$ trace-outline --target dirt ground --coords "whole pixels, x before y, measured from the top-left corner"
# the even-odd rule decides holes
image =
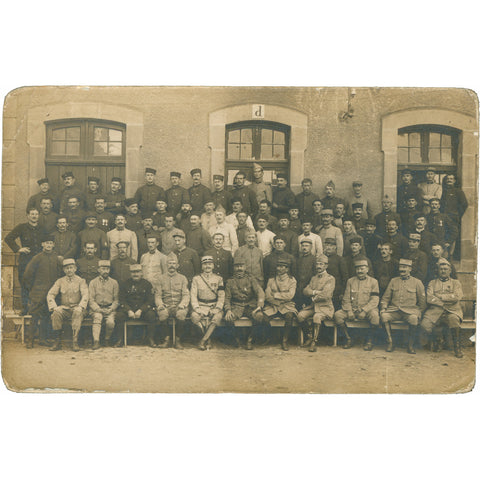
[[[319,346],[317,353],[310,353],[305,349],[294,345],[285,353],[276,345],[257,347],[251,352],[216,343],[211,350],[203,352],[188,344],[183,352],[172,349],[153,349],[143,346],[130,346],[123,348],[104,348],[94,351],[89,348],[76,352],[67,349],[57,352],[50,352],[47,347],[36,347],[29,351],[17,340],[6,338],[2,346],[2,376],[8,388],[18,391],[51,391],[55,389],[83,392],[200,392],[313,393],[431,393],[464,392],[473,389],[475,374],[475,350],[473,346],[464,347],[464,359],[455,358],[452,351],[433,353],[419,348],[416,355],[407,354],[404,348],[397,348],[393,353],[386,353],[381,345],[366,353],[359,343],[349,350],[325,345]]]

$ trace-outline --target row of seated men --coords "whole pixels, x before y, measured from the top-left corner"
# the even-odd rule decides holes
[[[421,281],[411,275],[412,260],[399,259],[399,275],[391,279],[382,295],[377,280],[368,275],[370,265],[367,257],[359,256],[354,260],[354,274],[347,281],[339,296],[341,303],[335,307],[336,278],[328,272],[331,257],[321,254],[314,257],[314,271],[307,283],[299,288],[299,282],[292,274],[292,257],[279,254],[273,273],[267,278],[266,286],[248,270],[246,259],[235,255],[233,275],[225,280],[221,275],[214,273],[214,257],[205,254],[201,260],[201,271],[189,281],[179,270],[178,256],[172,252],[165,258],[166,272],[146,280],[148,269],[137,263],[128,264],[129,277],[120,283],[110,276],[113,260],[98,260],[97,275],[89,282],[77,275],[77,263],[71,257],[60,261],[54,250],[56,244],[52,235],[46,234],[42,239],[42,251],[28,263],[25,273],[25,280],[29,293],[31,321],[26,347],[33,348],[35,331],[38,323],[41,344],[47,344],[50,319],[54,343],[50,350],[62,349],[61,334],[64,321],[71,321],[73,336],[73,350],[78,351],[78,334],[87,311],[92,315],[93,349],[100,349],[100,330],[105,320],[105,343],[115,338],[114,346],[122,346],[125,320],[142,319],[148,326],[147,342],[152,348],[173,346],[182,350],[181,338],[188,314],[199,339],[198,348],[206,351],[212,333],[222,321],[231,326],[233,338],[239,339],[234,321],[247,316],[253,323],[247,333],[246,348],[251,351],[253,342],[260,343],[268,340],[270,320],[280,317],[284,320],[281,348],[287,351],[290,331],[295,319],[299,322],[307,340],[305,344],[314,352],[322,323],[332,318],[345,336],[345,349],[353,346],[346,321],[368,321],[370,326],[363,349],[370,351],[373,347],[373,336],[382,319],[387,339],[386,351],[391,352],[394,348],[390,323],[405,322],[409,328],[408,353],[415,354],[414,344],[418,323],[428,335],[434,334],[432,341],[434,350],[441,348],[439,331],[445,324],[452,332],[455,356],[461,359],[460,326],[463,315],[460,303],[463,296],[460,281],[451,278],[451,266],[447,259],[439,258],[436,277],[429,282],[425,297],[425,288]],[[161,344],[156,341],[156,325],[160,327]],[[311,239],[305,239],[301,244],[311,247]],[[170,335],[169,319],[174,325]],[[180,234],[174,238],[185,239]]]

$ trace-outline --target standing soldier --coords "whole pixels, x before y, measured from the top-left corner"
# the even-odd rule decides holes
[[[261,285],[263,285],[264,278],[263,273],[263,252],[256,245],[256,240],[257,236],[255,231],[251,231],[246,234],[246,244],[237,250],[234,255],[234,260],[240,260],[244,262],[246,267],[246,272],[252,276]]]
[[[162,253],[158,250],[158,238],[152,233],[147,239],[147,247],[148,251],[142,255],[140,261],[143,271],[143,277],[150,282],[155,290],[158,288],[161,275],[167,272],[167,256]]]
[[[97,227],[98,220],[94,212],[86,214],[85,221],[86,227],[78,233],[78,238],[81,250],[83,249],[87,243],[93,243],[98,253],[100,258],[105,259],[109,258],[109,251],[107,234],[101,229]]]
[[[92,350],[100,349],[100,337],[102,322],[105,318],[105,344],[108,346],[115,326],[115,314],[119,304],[119,285],[117,281],[109,276],[110,272],[110,260],[100,260],[98,263],[98,271],[99,275],[90,282],[89,287],[89,306],[92,314],[93,324],[92,328],[93,344]]]
[[[103,230],[105,233],[114,228],[114,217],[112,213],[105,210],[106,204],[106,200],[104,196],[100,196],[95,199],[94,209],[93,212],[97,219],[97,227]]]
[[[110,191],[105,195],[106,203],[106,207],[107,211],[115,215],[119,213],[124,213],[124,206],[125,196],[122,192],[122,181],[120,177],[112,177],[110,187]]]
[[[223,278],[224,283],[232,276],[233,272],[233,260],[231,252],[228,251],[223,248],[224,238],[222,233],[218,232],[213,235],[213,248],[208,249],[205,253],[206,256],[212,256],[214,263],[214,267],[213,272]]]
[[[47,345],[47,341],[49,318],[46,296],[49,290],[61,274],[61,263],[54,251],[54,239],[53,235],[45,234],[42,240],[42,251],[33,257],[27,266],[24,275],[24,283],[29,292],[29,308],[28,312],[32,317],[29,329],[29,334],[26,346],[28,348],[33,348],[34,344],[34,336],[37,325],[39,326],[39,345]]]
[[[178,272],[186,277],[190,286],[194,276],[199,274],[201,270],[200,259],[196,251],[191,248],[185,246],[186,240],[184,232],[180,231],[174,235],[175,245],[174,253],[176,254],[178,261]]]
[[[175,216],[179,213],[182,205],[190,202],[188,191],[184,188],[180,186],[181,177],[181,173],[177,172],[170,172],[170,177],[171,187],[165,191],[165,195],[169,213],[170,212]]]
[[[156,170],[152,168],[145,168],[145,184],[137,189],[134,198],[135,203],[137,203],[142,213],[148,213],[152,214],[155,209],[157,198],[165,198],[165,192],[163,188],[155,184],[155,180]]]
[[[68,225],[67,220],[65,216],[60,215],[57,219],[57,231],[54,232],[55,253],[58,255],[60,261],[66,258],[75,258],[77,254],[79,248],[77,236],[72,232],[67,229]]]
[[[98,271],[99,259],[96,255],[97,250],[93,242],[87,242],[84,247],[83,252],[84,254],[78,259],[76,263],[78,271],[78,276],[86,280],[87,285],[98,275]]]
[[[133,198],[127,198],[124,203],[126,212],[125,216],[126,224],[126,228],[132,231],[136,232],[143,227],[142,222],[142,216],[139,212],[139,208],[138,201]],[[147,209],[144,213],[151,215],[153,214],[153,210]]]
[[[351,216],[353,215],[353,204],[358,203],[363,204],[362,219],[372,218],[372,212],[371,202],[367,196],[362,192],[363,182],[359,180],[355,180],[352,184],[352,191],[346,196],[345,200],[348,205],[347,214]]]
[[[387,233],[387,224],[390,219],[395,219],[397,226],[401,226],[401,219],[400,214],[395,212],[392,210],[393,202],[389,195],[385,195],[382,200],[382,212],[381,212],[375,216],[376,230],[377,234],[384,237]]]
[[[421,328],[430,336],[435,332],[433,343],[433,350],[438,352],[441,348],[440,346],[443,341],[441,324],[445,324],[449,327],[452,334],[455,357],[462,358],[463,354],[461,350],[460,333],[460,324],[463,319],[463,313],[460,302],[463,297],[463,293],[461,284],[459,280],[452,279],[450,275],[451,271],[450,263],[445,259],[441,259],[438,263],[438,268],[439,276],[428,284],[427,293],[427,301],[428,307],[425,312],[421,324]]]
[[[277,187],[273,191],[272,198],[273,214],[277,216],[281,213],[288,213],[290,208],[291,207],[296,204],[295,200],[295,196],[292,191],[287,185],[288,181],[287,175],[282,173],[277,173]]]
[[[235,331],[235,321],[243,317],[248,317],[252,322],[252,326],[248,330],[246,345],[246,350],[252,350],[253,331],[254,327],[262,322],[263,318],[262,310],[265,302],[265,295],[263,290],[257,281],[250,275],[246,273],[246,268],[245,263],[242,259],[237,257],[234,263],[234,276],[227,281],[225,291],[225,319],[226,323],[232,325]],[[235,335],[237,342],[239,338]]]
[[[117,214],[115,217],[115,228],[107,233],[107,237],[109,245],[110,255],[110,259],[113,259],[118,254],[117,247],[118,242],[123,241],[128,243],[128,255],[135,261],[137,261],[138,255],[138,250],[137,237],[135,233],[125,227],[126,223],[125,214]]]
[[[27,208],[36,207],[40,212],[40,203],[43,198],[52,198],[53,210],[58,214],[59,206],[58,199],[54,192],[51,189],[50,184],[48,178],[43,178],[36,181],[40,188],[40,192],[30,197],[27,203]]]
[[[224,176],[216,174],[213,177],[213,181],[214,189],[211,193],[211,199],[214,203],[215,209],[221,207],[227,212],[231,212],[231,207],[232,193],[226,190],[224,186]],[[204,228],[208,230],[208,225],[203,224]]]
[[[272,203],[272,188],[264,182],[264,173],[263,168],[260,164],[253,162],[253,181],[250,187],[255,194],[258,203],[263,200],[267,200]]]
[[[61,191],[59,197],[59,201],[60,209],[59,213],[63,214],[67,207],[67,202],[69,198],[74,197],[78,199],[79,203],[79,207],[82,211],[85,207],[85,195],[83,191],[76,185],[76,179],[72,171],[67,171],[62,174],[61,177],[64,183],[64,187]]]
[[[121,241],[116,244],[118,255],[111,260],[111,276],[118,282],[120,287],[126,280],[130,279],[130,266],[136,263],[128,254],[128,250],[129,244],[125,241]]]
[[[298,205],[299,211],[301,217],[305,216],[313,216],[313,201],[319,200],[319,196],[315,193],[313,193],[312,188],[313,184],[311,178],[304,178],[301,183],[302,188],[302,192],[296,195],[296,205]]]
[[[296,279],[289,275],[290,261],[287,257],[277,261],[277,268],[276,276],[268,280],[267,286],[265,292],[266,305],[263,311],[264,319],[264,323],[269,323],[272,318],[279,317],[285,320],[285,324],[283,330],[283,334],[281,346],[283,351],[289,351],[288,340],[293,322],[297,315],[297,311],[293,300],[296,292]]]
[[[87,180],[86,206],[87,211],[93,211],[95,207],[95,201],[97,197],[101,195],[100,188],[100,179],[97,177],[89,176]]]
[[[50,350],[54,351],[61,350],[61,333],[64,320],[71,320],[72,330],[73,335],[72,342],[72,351],[79,351],[78,340],[78,336],[88,303],[88,287],[85,280],[76,275],[76,267],[74,259],[63,259],[63,270],[66,276],[57,279],[47,294],[47,303],[51,316],[54,344]],[[60,294],[60,305],[57,305],[55,298]]]
[[[418,186],[422,192],[423,206],[423,213],[428,214],[430,213],[430,203],[432,199],[436,199],[440,200],[442,196],[442,186],[438,183],[435,182],[435,178],[436,172],[435,168],[429,167],[426,171],[426,181],[419,184]]]
[[[130,269],[131,277],[120,285],[119,296],[119,301],[120,307],[117,312],[115,319],[115,326],[118,340],[114,346],[119,347],[124,344],[124,324],[129,319],[139,319],[147,322],[147,342],[150,347],[155,347],[154,339],[154,335],[156,320],[154,295],[152,284],[142,277],[142,266],[138,264],[131,264]]]
[[[243,211],[245,211],[248,215],[253,216],[257,213],[258,209],[258,204],[255,192],[247,186],[245,184],[246,174],[242,171],[238,171],[234,178],[234,184],[233,188],[231,192],[233,197],[236,197],[241,199],[243,207]],[[230,205],[227,210],[230,210]]]
[[[168,330],[168,320],[171,319],[175,322],[175,336],[172,335],[172,343],[175,349],[183,349],[181,342],[184,327],[190,301],[187,278],[177,272],[178,268],[178,262],[175,253],[170,253],[167,258],[167,272],[160,276],[157,288],[155,294],[155,300],[161,332],[161,336],[165,340],[158,346],[161,348],[167,348],[170,344],[170,336]]]
[[[391,353],[394,349],[390,323],[400,321],[408,323],[409,329],[409,335],[407,352],[414,355],[416,352],[414,348],[415,334],[419,319],[426,306],[424,286],[421,281],[416,278],[411,276],[412,264],[412,260],[406,259],[400,259],[399,264],[399,270],[400,276],[392,279],[389,284],[380,302],[380,315],[386,331],[387,337],[387,344],[386,351]]]
[[[298,316],[298,320],[301,324],[303,332],[308,336],[304,346],[310,346],[309,351],[316,352],[316,345],[322,324],[325,320],[333,318],[334,310],[332,298],[335,287],[335,278],[327,273],[328,259],[326,255],[321,254],[317,256],[316,263],[316,274],[304,290],[304,296],[311,297],[312,303],[303,309]],[[313,336],[310,332],[309,321],[313,316]]]
[[[407,211],[407,200],[410,198],[415,198],[417,204],[421,209],[423,204],[422,191],[413,181],[413,177],[412,170],[407,168],[401,171],[401,184],[398,185],[397,192],[397,212],[400,213]]]
[[[193,278],[191,289],[191,303],[192,307],[191,320],[193,324],[202,337],[198,344],[198,348],[203,351],[207,349],[207,343],[216,327],[221,321],[225,298],[225,294],[224,285],[222,277],[213,273],[214,262],[212,256],[204,256],[202,259],[202,272]]]
[[[330,209],[334,210],[336,205],[339,203],[346,205],[345,201],[335,195],[335,185],[333,181],[329,180],[325,187],[325,197],[322,198],[321,201],[323,208]]]
[[[43,197],[40,202],[39,219],[38,224],[44,233],[51,234],[55,231],[56,227],[57,220],[60,215],[53,211],[53,201],[52,197]]]
[[[356,276],[348,279],[342,303],[342,309],[335,312],[334,318],[336,324],[342,331],[346,338],[345,349],[352,348],[352,343],[351,338],[348,332],[346,321],[369,321],[369,328],[363,349],[370,352],[373,347],[373,340],[374,334],[379,325],[379,315],[378,311],[379,297],[379,288],[377,280],[367,275],[369,266],[367,260],[355,260]]]
[[[211,197],[210,190],[206,186],[202,184],[202,171],[198,168],[193,168],[190,172],[192,179],[192,186],[188,190],[189,195],[190,199],[190,203],[193,211],[202,211],[204,205]]]

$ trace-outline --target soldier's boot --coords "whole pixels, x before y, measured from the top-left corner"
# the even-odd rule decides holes
[[[310,345],[309,352],[313,352],[312,353],[317,351],[316,343],[320,332],[321,326],[321,324],[314,324],[313,327],[313,332],[312,339]]]
[[[116,322],[115,325],[114,329],[114,333],[116,334],[117,339],[115,343],[114,342],[113,347],[118,348],[123,347],[124,345],[124,326],[123,322]]]
[[[147,329],[147,337],[146,342],[149,347],[153,348],[157,348],[157,346],[154,341],[155,327],[156,326],[154,322],[148,324]]]
[[[351,338],[349,334],[348,329],[345,323],[339,327],[345,337],[346,340],[344,345],[343,346],[344,349],[349,349],[353,346]]]
[[[179,350],[183,350],[184,348],[181,342],[180,337],[176,336],[175,339],[175,343],[174,348]]]
[[[309,324],[306,320],[301,323],[302,333],[303,331],[304,341],[302,347],[308,348],[307,347],[311,346],[313,338],[311,324]]]
[[[107,325],[105,329],[105,345],[108,346],[110,345],[113,332],[114,328],[111,327]]]
[[[385,333],[386,331],[387,341],[386,352],[392,352],[394,351],[394,347],[393,342],[391,328],[390,324],[387,321],[385,324],[384,322]]]
[[[365,342],[364,349],[366,351],[371,351],[373,348],[373,341],[374,327],[370,326],[368,330]]]
[[[157,346],[160,348],[168,348],[170,345],[170,337],[168,334],[166,337],[165,335],[164,341]]]
[[[52,333],[53,338],[53,342],[54,342],[52,346],[49,350],[52,351],[58,351],[62,349],[61,340],[61,334],[60,330],[53,330]]]
[[[80,351],[80,349],[78,343],[78,332],[73,332],[72,343],[72,351],[76,352]]]
[[[206,345],[216,327],[216,325],[212,323],[208,326],[207,330],[204,335],[201,339],[198,345],[198,348],[203,351],[207,349]]]
[[[407,349],[407,353],[412,354],[416,354],[414,347],[416,333],[416,329],[417,329],[416,325],[409,325],[408,345]]]
[[[92,350],[98,350],[100,348],[100,344],[99,340],[94,340],[93,343]]]
[[[33,322],[33,317],[30,322],[30,323],[28,331],[28,336],[26,340],[26,348],[29,349],[35,348],[34,347],[35,325],[35,322]]]
[[[282,342],[281,347],[283,351],[289,351],[288,340],[291,328],[291,324],[286,322],[285,326],[284,327]]]
[[[247,349],[245,350],[253,350],[253,344],[252,346],[253,338],[253,327],[250,327],[248,333],[246,344],[245,348]]]
[[[443,327],[435,327],[433,333],[432,349],[434,352],[438,352],[442,350],[443,350],[445,343],[443,332]]]
[[[460,328],[456,327],[457,328],[450,328],[451,332],[453,341],[454,354],[456,358],[463,358],[463,354],[461,348]]]

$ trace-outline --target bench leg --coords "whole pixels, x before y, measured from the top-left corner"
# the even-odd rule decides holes
[[[334,339],[333,346],[336,347],[337,347],[337,342],[338,334],[337,327],[338,326],[334,325]]]
[[[127,323],[125,320],[124,325],[124,347],[128,346],[127,345]]]
[[[303,329],[301,327],[297,327],[298,329],[298,342],[300,346],[303,346],[303,340],[304,342],[303,333]]]
[[[21,334],[21,340],[22,346],[25,342],[24,343],[25,338],[25,318],[26,317],[22,316]]]

